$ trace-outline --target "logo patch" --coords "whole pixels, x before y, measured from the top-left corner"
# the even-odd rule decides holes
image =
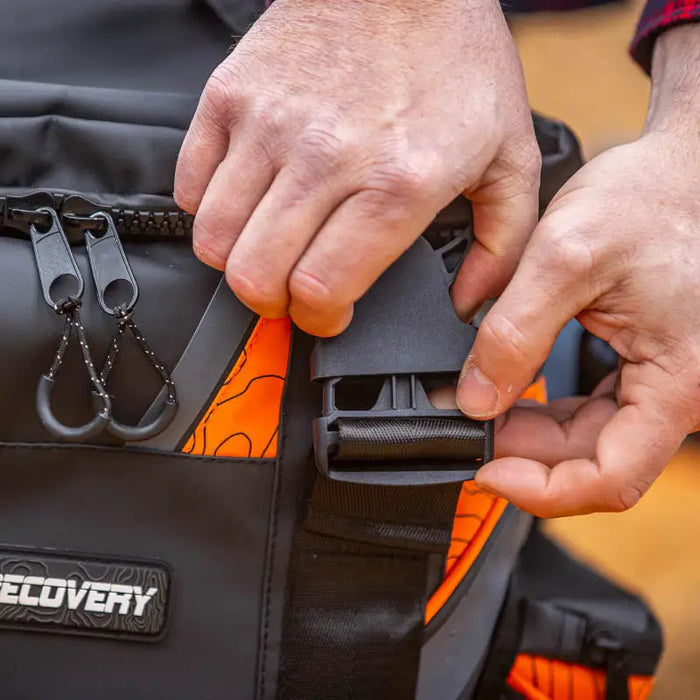
[[[46,550],[0,548],[0,627],[17,629],[117,637],[143,641],[152,641],[161,635],[165,626],[170,583],[170,571],[161,563],[119,561],[98,557],[85,557]]]

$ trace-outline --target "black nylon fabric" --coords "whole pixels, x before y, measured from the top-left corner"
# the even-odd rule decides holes
[[[0,629],[1,698],[9,700],[251,700],[256,684],[256,641],[261,632],[262,583],[268,527],[265,515],[271,507],[274,461],[202,458],[140,450],[48,445],[0,444],[0,526],[1,544],[73,552],[79,555],[102,555],[109,559],[135,558],[163,562],[173,573],[165,636],[149,645],[121,640]]]
[[[337,460],[344,461],[379,460],[393,462],[424,458],[434,460],[448,459],[459,460],[483,458],[485,436],[485,429],[458,419],[436,418],[416,419],[386,419],[364,420],[341,419],[337,421],[339,437]]]
[[[628,700],[628,680],[630,675],[653,675],[662,651],[661,631],[657,622],[642,600],[600,576],[571,557],[535,527],[523,548],[498,625],[495,631],[475,700],[489,700],[505,690],[506,678],[517,655],[521,653],[605,670],[607,674],[605,700]]]
[[[70,189],[84,193],[104,193],[172,196],[175,164],[181,143],[197,102],[196,96],[151,93],[141,94],[132,91],[16,82],[3,79],[0,71],[0,181],[3,188],[32,189]]]
[[[314,697],[322,687],[323,698],[390,698],[398,700],[414,698],[431,569],[436,561],[443,562],[449,547],[453,519],[461,484],[414,487],[379,487],[333,481],[317,476],[307,513],[297,537],[290,572],[289,592],[282,643],[282,662],[279,683],[281,698],[292,700]]]
[[[331,700],[389,698],[398,700],[414,698],[423,630],[423,617],[426,598],[426,569],[424,557],[377,547],[347,545],[347,552],[339,542],[308,536],[300,538],[290,594],[290,602],[285,631],[279,697],[285,700],[307,700],[316,696]]]
[[[49,441],[53,439],[41,424],[37,415],[35,394],[39,376],[48,370],[57,348],[63,327],[62,321],[42,298],[31,244],[27,239],[0,236],[0,299],[3,303],[0,339],[0,441]],[[205,267],[195,259],[187,242],[150,242],[125,245],[125,250],[140,288],[140,297],[135,309],[134,317],[156,352],[170,369],[174,367],[196,326],[220,278],[220,273]],[[143,356],[137,344],[130,341],[123,344],[109,381],[109,391],[114,394],[113,408],[115,416],[124,423],[136,424],[161,388],[161,380]],[[77,345],[71,344],[51,395],[55,415],[67,425],[81,425],[95,415],[91,400],[91,385]],[[74,254],[85,283],[81,313],[93,357],[99,365],[106,356],[117,322],[100,309],[85,249],[75,247]],[[103,433],[98,439],[114,445],[116,440]]]
[[[199,93],[210,72],[225,56],[232,43],[232,29],[204,0],[22,0],[22,2],[3,2],[0,29],[0,77],[13,80],[124,89],[144,92]],[[147,100],[149,95],[134,93],[133,100]],[[239,22],[238,32],[246,30],[245,22]]]

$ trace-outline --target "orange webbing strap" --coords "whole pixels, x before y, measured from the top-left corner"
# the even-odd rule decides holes
[[[509,686],[529,700],[605,700],[606,672],[555,660],[521,654],[517,656],[507,681]],[[628,684],[629,700],[644,700],[650,695],[654,681],[653,677],[643,676],[630,676]]]
[[[260,318],[244,348],[225,381],[184,446],[182,451],[189,454],[228,457],[276,458],[277,454],[278,431],[283,390],[287,374],[291,336],[291,321],[287,318],[272,320]]]
[[[503,514],[507,505],[507,500],[478,491],[473,482],[465,482],[462,487],[456,510],[451,543],[446,563],[444,580],[428,601],[425,618],[426,625],[444,605],[472,566]],[[545,404],[547,399],[545,378],[541,376],[524,392],[521,398],[534,400]]]

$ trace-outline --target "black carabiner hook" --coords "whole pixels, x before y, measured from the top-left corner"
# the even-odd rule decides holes
[[[34,251],[43,295],[47,304],[59,315],[65,316],[64,328],[60,343],[49,372],[41,376],[37,387],[36,402],[39,418],[48,431],[58,438],[75,442],[86,441],[101,432],[109,422],[111,414],[111,402],[95,370],[79,311],[84,283],[80,272],[54,209],[46,207],[36,210],[37,221],[31,223],[29,229],[30,237]],[[57,374],[62,364],[74,327],[76,331],[85,366],[100,402],[100,406],[94,418],[83,426],[71,427],[62,424],[54,415],[51,408],[51,394]],[[72,284],[73,291],[56,302],[53,296],[60,293],[60,287]],[[39,221],[45,222],[49,218],[46,230],[40,231],[35,224]]]

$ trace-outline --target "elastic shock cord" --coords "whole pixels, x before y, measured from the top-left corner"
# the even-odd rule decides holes
[[[111,401],[100,378],[95,369],[79,310],[82,303],[80,299],[73,297],[68,297],[54,306],[55,314],[66,317],[59,345],[48,373],[41,377],[37,391],[37,405],[40,417],[47,429],[58,437],[75,441],[87,440],[102,431],[111,417]],[[61,367],[74,330],[77,336],[84,364],[89,376],[99,403],[97,415],[88,423],[80,427],[68,427],[59,422],[52,413],[50,405],[50,397],[56,377]]]
[[[177,401],[175,384],[164,364],[157,356],[133,319],[133,310],[129,310],[119,307],[114,310],[114,316],[118,319],[118,325],[98,379],[105,387],[120,349],[121,342],[128,330],[137,342],[145,357],[161,378],[166,389],[166,399],[158,415],[147,425],[128,426],[120,423],[112,417],[109,422],[107,429],[110,434],[127,442],[142,441],[161,433],[173,419],[177,410]]]

